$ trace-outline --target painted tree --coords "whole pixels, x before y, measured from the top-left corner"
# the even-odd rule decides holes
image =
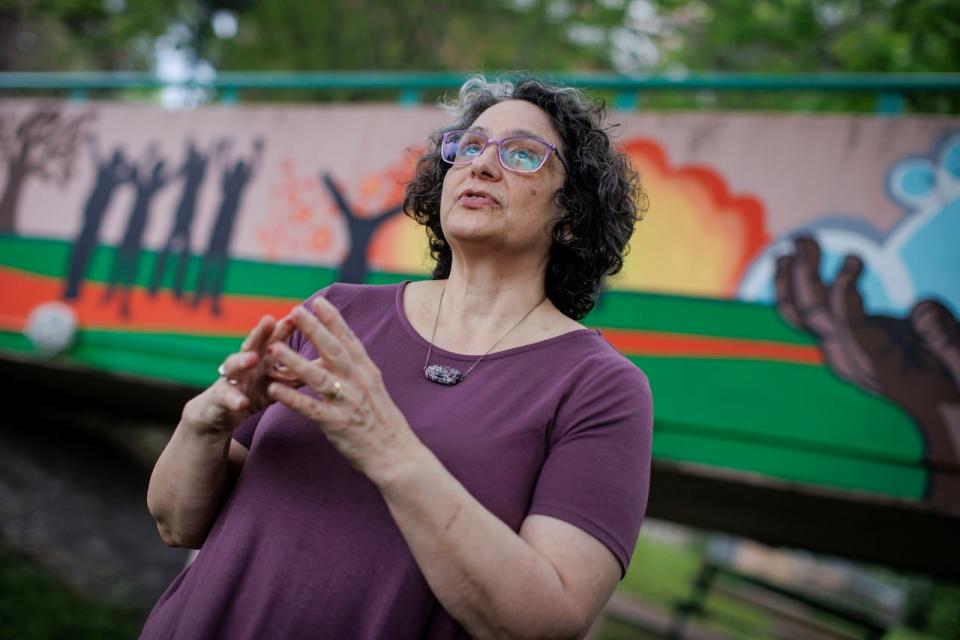
[[[370,243],[376,230],[389,219],[402,211],[402,203],[398,202],[371,216],[364,217],[357,215],[355,207],[350,204],[343,193],[338,187],[331,174],[325,173],[322,177],[322,181],[347,222],[350,236],[350,248],[339,269],[337,281],[352,283],[364,283],[368,273],[367,254]]]
[[[15,230],[16,214],[21,194],[26,182],[32,175],[44,181],[54,181],[60,184],[66,183],[72,174],[75,157],[80,146],[85,124],[94,117],[89,112],[73,116],[65,116],[59,107],[43,105],[21,117],[13,110],[0,113],[0,157],[6,166],[6,180],[0,200],[0,232],[11,233]]]

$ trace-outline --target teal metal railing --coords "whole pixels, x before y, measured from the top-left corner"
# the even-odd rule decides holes
[[[421,102],[424,91],[455,90],[470,74],[441,72],[223,72],[208,80],[191,79],[171,82],[149,73],[134,72],[0,72],[0,92],[65,91],[75,100],[85,100],[91,91],[107,90],[154,89],[173,87],[205,89],[214,92],[221,102],[236,103],[242,90],[338,90],[395,92],[398,101],[404,104],[415,104]],[[556,73],[537,74],[551,81],[584,89],[614,92],[614,107],[624,109],[637,108],[642,94],[668,91],[759,92],[763,93],[786,92],[867,93],[874,96],[875,112],[889,116],[904,113],[907,95],[926,93],[960,94],[960,73],[882,74],[804,74],[796,75],[699,73],[639,77],[605,73]]]

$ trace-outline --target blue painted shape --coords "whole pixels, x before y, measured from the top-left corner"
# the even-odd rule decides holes
[[[960,198],[948,203],[925,224],[916,228],[900,247],[900,257],[906,265],[914,283],[916,300],[931,297],[937,298],[951,308],[955,315],[960,316]]]
[[[942,167],[948,174],[960,181],[960,139],[958,141],[948,146],[943,155]]]
[[[935,173],[925,168],[916,167],[916,168],[909,170],[902,175],[899,186],[905,195],[913,197],[922,197],[932,192],[936,185]]]

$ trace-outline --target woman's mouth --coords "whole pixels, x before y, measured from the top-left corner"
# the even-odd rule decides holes
[[[466,190],[460,196],[458,200],[461,205],[467,208],[486,208],[500,205],[496,199],[486,192],[480,191]]]

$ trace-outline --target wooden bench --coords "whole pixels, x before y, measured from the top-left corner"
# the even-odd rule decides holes
[[[685,629],[690,618],[703,613],[706,599],[712,590],[770,613],[794,627],[806,627],[810,633],[802,637],[822,637],[849,638],[851,635],[824,623],[815,613],[823,614],[827,617],[844,622],[858,632],[858,637],[868,640],[875,640],[883,637],[895,621],[845,604],[834,599],[788,588],[756,576],[743,573],[707,559],[701,566],[690,596],[675,605],[671,627],[666,637],[676,639],[685,638]]]
[[[584,640],[598,640],[604,622],[615,621],[657,637],[665,637],[670,631],[672,619],[670,613],[627,595],[615,592],[606,605]],[[732,637],[704,628],[694,623],[685,626],[685,640],[734,640]]]

